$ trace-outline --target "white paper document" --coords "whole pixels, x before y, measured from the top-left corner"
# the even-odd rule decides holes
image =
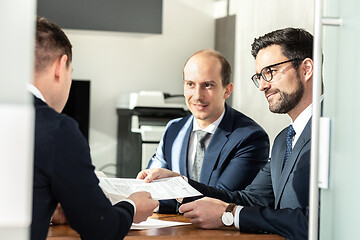
[[[138,230],[149,229],[160,228],[176,226],[187,225],[192,224],[190,223],[180,222],[166,221],[155,219],[148,218],[146,221],[136,224],[137,223],[133,223],[131,227],[132,230]]]
[[[99,184],[102,189],[109,198],[113,204],[127,197],[135,192],[142,191],[146,191],[150,193],[153,199],[158,200],[162,200],[180,198],[190,197],[203,195],[195,189],[182,178],[183,177],[178,176],[178,177],[167,178],[155,180],[149,183],[145,183],[143,180],[123,178],[111,178],[99,177]]]

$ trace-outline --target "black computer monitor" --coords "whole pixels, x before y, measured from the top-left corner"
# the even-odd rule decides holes
[[[89,134],[89,127],[90,105],[90,80],[73,80],[72,83],[68,100],[62,112],[63,113],[71,117],[77,121],[79,125],[80,130],[86,139],[88,140]]]

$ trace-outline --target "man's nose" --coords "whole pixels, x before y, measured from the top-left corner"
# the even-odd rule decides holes
[[[262,76],[261,76],[259,80],[259,89],[260,91],[264,91],[268,89],[269,87],[270,89],[270,84],[269,82],[264,80]]]
[[[202,99],[203,97],[203,90],[201,86],[197,86],[195,89],[194,96],[196,99]]]

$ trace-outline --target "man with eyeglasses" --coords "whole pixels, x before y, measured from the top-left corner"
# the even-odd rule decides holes
[[[256,73],[252,78],[255,85],[264,93],[269,105],[270,112],[279,113],[287,113],[291,119],[290,126],[281,131],[274,141],[271,156],[271,160],[258,174],[253,181],[245,190],[232,192],[211,188],[189,179],[189,183],[207,197],[182,205],[179,210],[186,217],[191,218],[191,222],[207,229],[234,225],[243,232],[266,233],[275,233],[290,239],[307,239],[308,231],[308,212],[310,157],[312,94],[313,64],[312,56],[313,46],[313,38],[311,34],[302,29],[287,28],[271,32],[254,40],[252,47],[252,54],[256,60]],[[146,181],[177,175],[172,172],[159,169],[146,172],[143,177]]]

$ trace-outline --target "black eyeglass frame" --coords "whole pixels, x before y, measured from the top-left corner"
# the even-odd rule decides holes
[[[282,64],[295,61],[299,61],[301,59],[296,58],[288,60],[278,63],[267,66],[262,69],[259,74],[257,73],[254,74],[251,78],[256,87],[259,88],[260,76],[264,77],[263,78],[266,82],[270,82],[273,78],[273,76],[271,68]],[[268,69],[271,75],[270,79],[268,80],[265,75],[264,72],[265,69]]]

